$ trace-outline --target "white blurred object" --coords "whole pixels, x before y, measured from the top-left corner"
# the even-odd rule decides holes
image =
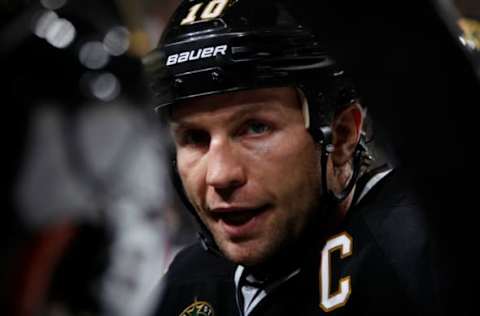
[[[86,106],[73,116],[66,116],[53,105],[42,109],[33,118],[29,149],[17,189],[17,200],[21,211],[20,216],[29,228],[38,229],[66,219],[75,222],[93,222],[105,226],[112,237],[112,244],[109,250],[110,261],[106,272],[100,279],[98,296],[104,315],[125,315],[142,316],[147,314],[157,298],[152,292],[171,258],[170,235],[167,211],[171,192],[168,186],[168,173],[164,148],[160,142],[161,132],[145,117],[144,113],[126,105],[115,102]]]
[[[80,48],[79,55],[79,59],[82,64],[86,67],[93,70],[102,68],[107,65],[110,59],[110,56],[102,42],[96,41],[91,41],[86,43]]]
[[[115,56],[119,56],[127,52],[130,45],[130,41],[129,38],[130,34],[128,30],[124,27],[120,26],[116,26],[109,30],[105,36],[103,42],[105,48],[111,55]]]
[[[69,159],[65,148],[63,130],[65,121],[59,111],[53,108],[46,108],[34,115],[30,136],[30,142],[25,163],[21,174],[17,192],[17,200],[19,205],[20,215],[27,225],[34,228],[39,228],[55,221],[60,221],[66,218],[80,218],[88,220],[92,220],[97,217],[94,192],[76,176],[69,163]]]
[[[105,315],[117,315],[121,316],[134,315],[147,315],[154,306],[158,297],[152,294],[169,260],[165,259],[170,257],[170,246],[159,233],[159,231],[167,231],[168,227],[164,221],[153,220],[148,216],[141,216],[142,210],[135,210],[136,206],[135,201],[119,201],[119,205],[113,206],[111,215],[116,215],[115,226],[116,235],[111,250],[111,257],[112,263],[109,267],[102,284],[102,298]]]

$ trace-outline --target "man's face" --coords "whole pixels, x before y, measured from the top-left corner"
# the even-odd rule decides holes
[[[259,264],[270,258],[283,247],[291,244],[300,237],[317,206],[320,192],[320,173],[319,158],[315,143],[306,128],[295,88],[273,88],[238,92],[216,96],[203,97],[180,105],[174,109],[170,126],[176,142],[178,170],[188,197],[202,220],[213,235],[217,244],[226,257],[236,263],[249,266]]]

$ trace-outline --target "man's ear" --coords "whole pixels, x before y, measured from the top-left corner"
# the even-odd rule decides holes
[[[353,103],[336,115],[332,124],[332,133],[334,149],[331,156],[334,166],[339,167],[343,166],[351,159],[361,135],[362,125],[363,125],[364,113],[359,103]]]

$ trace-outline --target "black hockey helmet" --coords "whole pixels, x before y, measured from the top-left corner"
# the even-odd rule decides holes
[[[313,138],[322,145],[322,169],[326,169],[328,155],[332,151],[330,130],[328,126],[333,115],[342,107],[355,102],[358,98],[357,93],[344,73],[311,31],[296,20],[291,14],[285,1],[260,0],[186,0],[181,3],[166,28],[157,48],[144,58],[144,62],[156,100],[156,110],[161,113],[167,113],[176,103],[197,97],[249,89],[290,86],[298,89],[304,101],[304,110],[308,110],[308,118],[306,124]],[[362,150],[357,150],[354,159],[354,176],[344,192],[336,194],[328,190],[326,183],[326,172],[322,172],[323,190],[337,202],[345,198],[352,189],[359,173]],[[358,148],[364,148],[362,143]]]
[[[357,98],[355,91],[333,59],[310,31],[295,20],[282,1],[264,0],[260,1],[244,0],[192,0],[182,2],[165,30],[157,48],[144,59],[147,70],[151,75],[157,110],[180,101],[196,97],[233,91],[266,87],[294,86],[300,89],[308,101],[310,117],[310,131],[317,140],[320,136],[318,130],[326,121],[325,115],[334,112],[335,108],[350,103]]]

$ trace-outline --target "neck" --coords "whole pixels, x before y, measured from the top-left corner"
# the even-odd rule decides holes
[[[355,185],[349,194],[348,194],[346,198],[339,203],[336,208],[335,216],[333,216],[333,221],[330,226],[338,227],[338,225],[342,222],[346,215],[352,204],[354,193],[356,189]]]

